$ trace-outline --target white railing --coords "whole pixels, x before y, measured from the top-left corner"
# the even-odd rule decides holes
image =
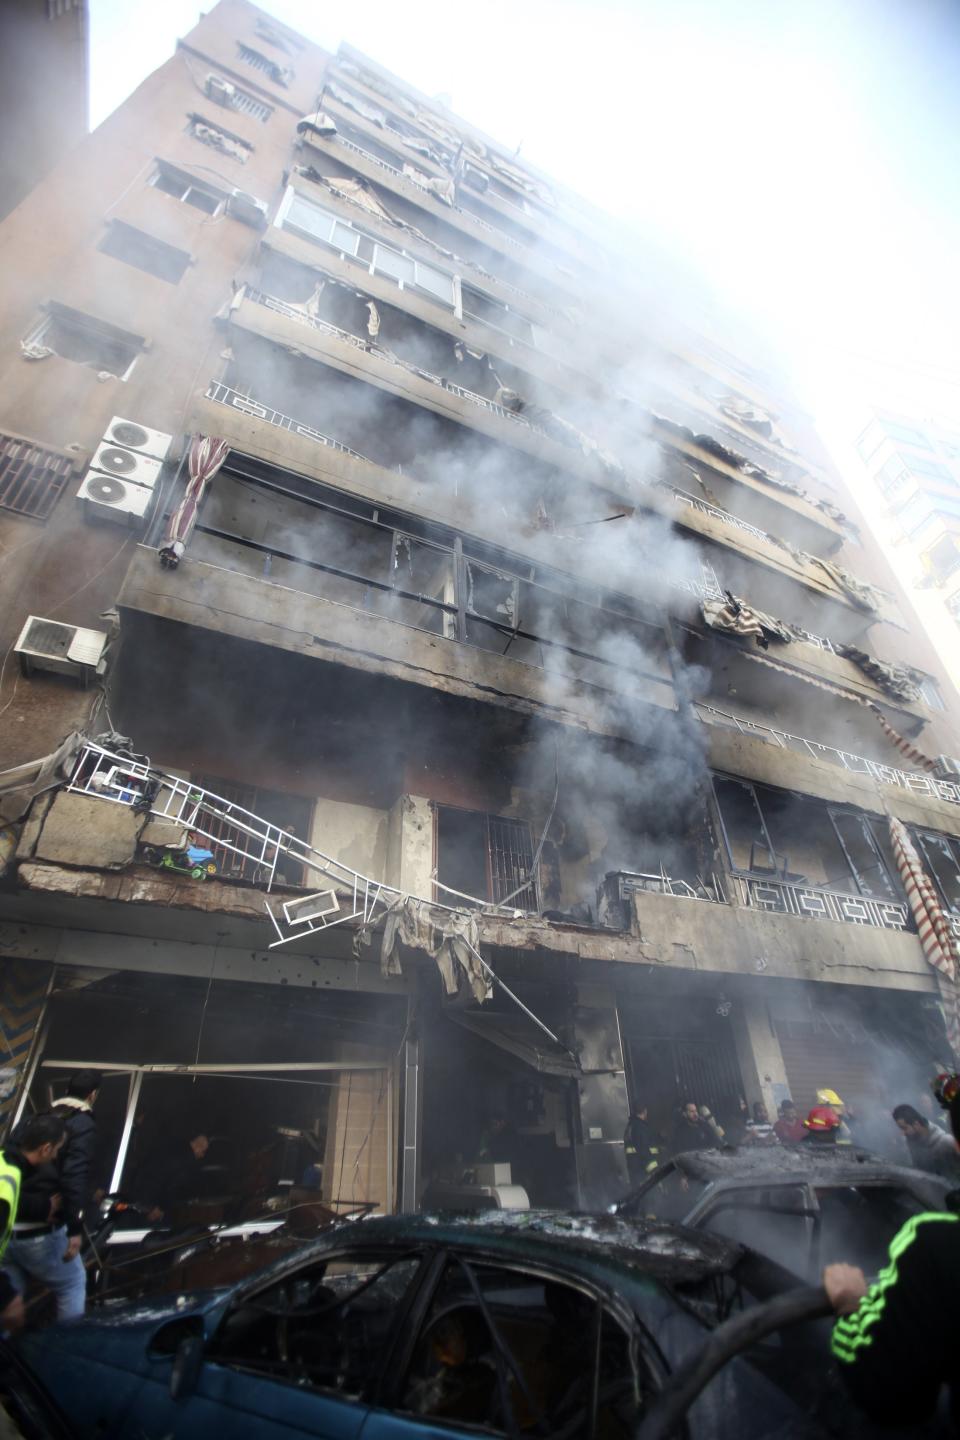
[[[701,499],[674,488],[673,493],[676,499],[703,513],[720,520],[743,531],[763,540],[770,540],[767,532],[744,521],[732,514]]]
[[[257,401],[252,397],[221,382],[212,381],[205,392],[207,398],[278,427],[289,431],[366,463],[373,463],[367,457],[325,434]]]
[[[900,769],[838,748],[749,720],[698,702],[694,707],[706,724],[719,724],[737,729],[741,733],[755,736],[784,749],[807,754],[810,758],[823,760],[851,773],[865,775],[877,782],[898,786],[912,793],[960,805],[960,783],[936,779],[926,774],[904,772]]]
[[[739,905],[762,911],[818,920],[829,920],[901,931],[912,929],[907,905],[790,883],[777,879],[758,878],[753,876],[736,875],[730,877]]]
[[[512,411],[492,400],[446,379],[405,361],[381,348],[378,353],[379,357],[464,399],[502,418],[521,425],[532,432],[545,437],[547,433],[520,413]],[[266,293],[247,287],[243,293],[253,302],[296,321],[310,326],[365,351],[369,350],[370,342],[308,313],[304,308],[283,301]]]
[[[283,856],[302,869],[307,891],[325,881],[328,887],[271,904],[264,902],[276,935],[269,949],[346,922],[377,923],[395,903],[412,898],[446,912],[459,908],[407,894],[363,875],[258,815],[185,779],[88,743],[81,752],[67,789],[114,803],[134,807],[155,818],[170,822],[172,831],[186,832],[215,850],[225,851],[250,867],[257,883],[270,893]],[[462,900],[478,911],[509,918],[523,914],[521,908],[500,906],[452,891],[435,880],[437,888]],[[162,863],[166,855],[172,859],[183,850],[176,839],[168,845],[154,845]],[[201,880],[205,873],[202,861],[196,866]]]

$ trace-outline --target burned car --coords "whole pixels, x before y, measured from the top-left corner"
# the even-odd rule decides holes
[[[816,1282],[825,1264],[843,1260],[860,1265],[868,1274],[876,1273],[886,1261],[889,1243],[908,1218],[928,1210],[943,1210],[950,1184],[938,1176],[899,1166],[855,1147],[759,1146],[681,1153],[651,1173],[641,1186],[612,1208],[615,1215],[671,1221],[749,1244],[803,1280]]]
[[[340,1226],[242,1282],[220,1290],[182,1294],[137,1307],[105,1307],[84,1319],[26,1335],[17,1345],[19,1363],[46,1391],[77,1437],[128,1435],[151,1437],[317,1437],[380,1440],[473,1433],[629,1440],[651,1405],[711,1337],[751,1307],[781,1304],[791,1278],[766,1258],[724,1238],[655,1222],[546,1212],[491,1212],[458,1217],[431,1215],[377,1218]],[[812,1345],[759,1347],[730,1355],[687,1412],[689,1440],[739,1440],[743,1437],[864,1433],[834,1399],[829,1403],[830,1430],[811,1417],[823,1387],[811,1387],[804,1354],[823,1381],[823,1339],[817,1334]]]

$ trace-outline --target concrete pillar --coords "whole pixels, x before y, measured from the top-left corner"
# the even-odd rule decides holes
[[[429,800],[421,796],[401,795],[389,813],[387,839],[387,858],[385,882],[406,893],[428,899],[433,898],[432,878],[434,839],[434,814]]]
[[[746,1101],[751,1108],[755,1101],[762,1100],[772,1122],[775,1118],[779,1102],[791,1094],[782,1054],[766,1001],[763,996],[747,992],[737,995],[733,1002],[731,1020]]]
[[[612,986],[579,985],[572,1017],[573,1049],[580,1059],[581,1073],[577,1080],[579,1135],[575,1137],[579,1204],[581,1208],[600,1208],[621,1196],[628,1187],[622,1137],[630,1114],[616,1001]]]
[[[7,959],[0,962],[0,1134],[4,1133],[15,1112],[37,1041],[54,967],[49,962],[23,959]]]

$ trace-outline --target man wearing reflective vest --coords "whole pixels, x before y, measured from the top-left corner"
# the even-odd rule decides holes
[[[0,1151],[0,1267],[12,1235],[16,1218],[34,1218],[52,1221],[59,1207],[61,1197],[57,1194],[45,1197],[41,1217],[36,1202],[24,1201],[21,1191],[22,1181],[31,1177],[43,1166],[52,1164],[64,1142],[66,1129],[63,1121],[52,1114],[42,1114],[30,1118],[18,1127],[16,1143],[6,1142]],[[23,1326],[24,1312],[22,1295],[8,1273],[0,1268],[0,1331],[9,1334]]]
[[[960,1216],[953,1207],[960,1192],[949,1193],[943,1211],[922,1213],[909,1219],[891,1242],[888,1263],[869,1287],[861,1269],[845,1264],[828,1265],[823,1274],[824,1286],[838,1316],[832,1335],[832,1350],[841,1378],[859,1406],[871,1420],[884,1425],[918,1426],[935,1412],[943,1385],[949,1386],[953,1428],[960,1434],[960,1376],[957,1368],[954,1323],[960,1271]],[[951,1129],[960,1150],[960,1085],[949,1099]]]

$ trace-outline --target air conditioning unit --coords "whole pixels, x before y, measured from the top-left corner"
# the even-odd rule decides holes
[[[130,526],[145,516],[153,498],[153,489],[91,469],[84,479],[77,493],[77,499],[83,501],[88,518],[103,519]]]
[[[111,420],[103,438],[103,442],[141,453],[160,461],[165,460],[172,441],[171,435],[151,429],[136,422],[116,416]]]
[[[113,444],[101,442],[91,460],[89,469],[124,480],[151,491],[159,480],[162,462],[147,455]]]
[[[233,189],[227,201],[227,213],[232,217],[256,228],[264,228],[267,223],[269,207],[266,202],[253,195],[238,189]]]
[[[22,675],[29,676],[34,670],[46,670],[79,678],[83,687],[106,669],[107,633],[74,626],[31,615],[27,618],[14,649],[19,658]]]
[[[960,757],[941,755],[937,757],[936,767],[933,772],[935,779],[960,783]]]
[[[204,88],[208,97],[218,103],[225,106],[232,106],[236,95],[236,87],[212,72],[207,74]]]

